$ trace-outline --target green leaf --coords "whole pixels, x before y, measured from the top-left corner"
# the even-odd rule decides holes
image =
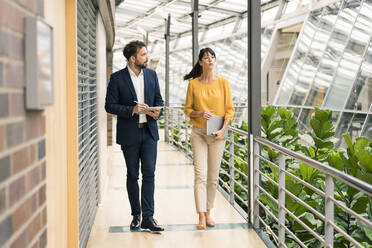
[[[356,155],[359,160],[360,165],[368,172],[372,173],[372,153],[366,150],[362,150],[364,151],[360,151],[356,152]]]
[[[304,219],[314,227],[320,227],[322,225],[322,221],[318,219],[316,219],[312,213],[307,212],[303,214],[302,218]]]
[[[281,127],[282,123],[282,121],[277,119],[274,119],[270,124],[269,122],[268,131],[267,129],[268,133],[273,133],[275,129],[276,133],[278,130],[276,130],[276,129]]]
[[[288,131],[293,130],[293,129],[297,124],[297,120],[295,118],[291,118],[289,119],[284,123],[285,125],[285,130]]]
[[[300,138],[305,141],[305,142],[311,146],[315,146],[315,143],[312,137],[308,134],[299,134]]]
[[[355,142],[354,147],[355,150],[363,150],[367,147],[370,147],[371,143],[367,137],[358,137]]]
[[[266,133],[267,132],[267,128],[268,126],[267,122],[263,117],[261,120],[261,126],[264,132]]]
[[[341,171],[343,171],[343,161],[342,159],[339,151],[331,151],[328,155],[327,160],[330,166],[331,166]]]
[[[259,196],[259,200],[263,202],[265,206],[266,205],[267,205],[274,215],[277,216],[278,214],[278,207],[276,203],[265,194],[263,193],[262,192]]]
[[[286,133],[288,135],[290,135],[294,137],[299,138],[297,137],[299,132],[295,129],[289,129],[291,130],[287,130]]]
[[[365,137],[360,137],[358,138],[357,138],[354,144],[354,147],[355,155],[358,159],[359,160],[359,164],[368,172],[372,172],[372,155],[371,142]]]
[[[268,148],[267,152],[268,150],[269,160],[271,161],[275,161],[278,157],[279,155],[280,154],[272,149]]]
[[[291,177],[287,175],[286,174],[285,179],[286,189],[290,191],[293,194],[297,196],[299,195],[302,190],[301,184],[296,181],[296,180]]]
[[[364,193],[360,192],[356,194],[355,195],[351,203],[351,209],[360,214],[362,214],[366,212],[366,210],[368,202],[368,198]]]
[[[355,176],[359,179],[360,179],[370,184],[372,184],[372,173],[367,173],[369,172],[364,173],[360,170],[358,170]]]
[[[306,182],[310,182],[313,175],[315,169],[303,163],[299,163],[300,171],[301,171],[302,179],[306,181]]]
[[[312,127],[315,134],[318,138],[323,139],[333,136],[334,135],[329,133],[334,129],[333,125],[330,121],[331,115],[331,111],[327,110],[321,110],[316,107],[313,115],[310,120],[311,127]]]
[[[365,234],[370,240],[371,242],[372,240],[372,228],[370,228],[363,226],[362,228]]]
[[[281,108],[277,109],[277,111],[278,113],[282,120],[283,119],[288,119],[290,115],[290,111],[289,111],[284,108]]]
[[[286,135],[281,137],[278,139],[279,142],[284,143],[292,139],[293,137],[290,135]]]
[[[351,139],[348,134],[343,134],[343,136],[352,155],[354,154],[354,149]]]
[[[320,120],[316,119],[317,118],[312,117],[310,121],[311,125],[312,128],[317,136],[320,136],[321,132],[321,125]]]
[[[325,140],[323,140],[315,136],[312,136],[313,140],[314,138],[315,146],[319,149],[332,149],[334,145],[333,142]]]
[[[316,154],[316,153],[315,149],[311,146],[309,147],[309,151],[311,158],[315,158]]]
[[[361,244],[362,244],[364,248],[372,248],[372,244],[370,244],[366,242],[362,242]],[[372,243],[372,242],[371,241],[371,243]]]

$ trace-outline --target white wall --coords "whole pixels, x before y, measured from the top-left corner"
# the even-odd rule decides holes
[[[103,200],[107,187],[108,183],[108,174],[107,137],[107,116],[106,112],[104,108],[106,92],[106,78],[107,73],[106,64],[106,36],[102,18],[98,11],[97,26],[96,42],[97,66],[97,100],[98,134],[98,155],[99,177],[99,203],[101,204]]]

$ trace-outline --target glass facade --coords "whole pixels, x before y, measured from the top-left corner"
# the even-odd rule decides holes
[[[343,0],[311,12],[304,24],[291,59],[285,73],[274,103],[277,106],[295,107],[300,125],[305,132],[309,124],[309,118],[315,106],[326,109],[331,109],[334,113],[333,120],[336,127],[336,135],[339,139],[339,145],[344,146],[341,135],[347,133],[354,138],[364,134],[372,140],[371,127],[372,111],[371,107],[372,99],[372,43],[371,39],[372,31],[371,25],[372,21],[372,0]]]

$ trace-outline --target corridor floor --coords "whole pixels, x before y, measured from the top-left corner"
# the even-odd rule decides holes
[[[253,230],[247,228],[245,220],[236,212],[218,191],[215,204],[212,214],[218,225],[213,228],[209,228],[205,231],[196,231],[195,226],[198,219],[195,210],[193,191],[193,167],[190,161],[181,153],[167,143],[160,141],[158,147],[158,154],[155,184],[155,218],[160,225],[164,226],[165,230],[162,234],[153,234],[146,232],[129,232],[129,225],[131,220],[129,203],[125,186],[125,180],[126,170],[123,156],[119,146],[110,147],[109,176],[108,188],[98,209],[87,247],[92,248],[118,247],[123,248],[165,248],[170,247],[185,248],[201,248],[211,247],[216,248],[265,247],[263,242]]]

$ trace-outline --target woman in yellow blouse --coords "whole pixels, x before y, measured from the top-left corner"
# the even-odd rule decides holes
[[[211,217],[210,211],[213,207],[217,187],[220,165],[225,145],[224,135],[227,127],[232,120],[234,115],[230,86],[226,78],[214,74],[213,70],[216,60],[215,52],[210,48],[200,49],[199,60],[190,73],[184,76],[184,80],[193,79],[189,81],[184,112],[190,119],[190,123],[193,127],[190,139],[193,153],[194,174],[194,194],[197,213],[199,214],[199,223],[196,228],[200,230],[206,229],[206,226],[215,226],[215,223]],[[215,137],[206,135],[206,120],[210,119],[212,115],[224,117],[224,123],[222,128],[214,133]]]

